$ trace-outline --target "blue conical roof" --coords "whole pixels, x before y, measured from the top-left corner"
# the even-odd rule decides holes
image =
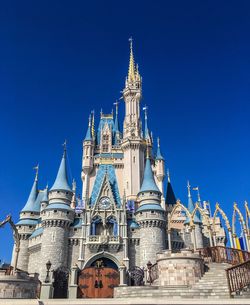
[[[21,212],[33,212],[35,207],[35,204],[38,192],[37,185],[38,184],[37,175],[34,181],[33,185],[31,189],[30,194],[26,203],[24,207]]]
[[[91,141],[92,140],[91,129],[91,116],[89,116],[89,122],[87,131],[84,141]]]
[[[148,159],[147,157],[146,162],[144,173],[143,184],[142,182],[141,188],[139,193],[143,192],[152,191],[160,193],[160,191],[158,187],[155,182],[154,177],[151,166],[151,163],[149,157]]]
[[[63,155],[60,165],[57,175],[56,179],[50,191],[55,190],[61,190],[72,191],[70,186],[69,186],[67,173],[66,158],[66,150],[65,148]]]
[[[164,159],[161,153],[160,146],[159,137],[158,139],[158,143],[157,147],[156,160],[164,160]]]
[[[47,185],[43,192],[42,199],[41,197],[41,202],[47,202],[48,200],[48,187]]]

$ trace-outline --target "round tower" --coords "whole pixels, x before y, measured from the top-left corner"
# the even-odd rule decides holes
[[[66,150],[65,148],[56,179],[52,187],[49,192],[49,200],[48,204],[41,213],[43,232],[42,239],[40,280],[44,280],[46,276],[46,264],[49,260],[52,265],[51,269],[56,271],[59,268],[67,269],[68,267],[67,261],[68,257],[68,251],[67,249],[68,245],[69,225],[73,222],[74,216],[74,211],[70,206],[72,199],[73,193],[69,185],[68,181],[66,163]]]
[[[87,191],[89,188],[89,176],[93,168],[94,160],[94,140],[92,136],[91,125],[93,125],[91,122],[91,116],[89,116],[89,120],[88,129],[85,138],[83,142],[83,148],[82,167],[82,171],[83,193],[82,195],[83,199],[89,198],[88,197]],[[93,116],[92,121],[94,117],[95,116]]]
[[[20,218],[16,225],[20,238],[20,247],[18,255],[17,268],[27,272],[28,270],[29,255],[28,250],[29,242],[29,238],[35,229],[36,225],[37,225],[40,212],[40,200],[38,200],[38,166],[34,169],[36,169],[36,174],[34,182],[27,201],[24,207],[20,213]],[[15,257],[17,254],[14,246],[12,257],[12,266],[16,258]]]
[[[152,170],[150,161],[149,156],[147,156],[144,174],[143,182],[140,190],[138,194],[138,200],[139,206],[135,213],[137,223],[140,225],[140,266],[145,267],[148,262],[155,263],[156,261],[156,254],[160,252],[166,248],[166,221],[165,212],[161,205],[161,193],[155,182]]]

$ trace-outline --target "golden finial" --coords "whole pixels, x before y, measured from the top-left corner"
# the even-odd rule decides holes
[[[132,37],[129,38],[130,46],[130,57],[129,64],[128,77],[128,81],[132,81],[131,82],[135,81],[135,65],[133,53],[133,41]]]

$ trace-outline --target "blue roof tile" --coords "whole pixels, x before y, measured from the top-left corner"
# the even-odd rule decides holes
[[[61,202],[55,203],[56,202],[49,204],[45,209],[45,210],[58,209],[72,211],[74,210],[68,205]]]
[[[119,192],[118,185],[116,177],[115,170],[113,165],[107,165],[101,164],[98,170],[94,184],[92,192],[90,199],[90,205],[92,206],[95,204],[99,194],[105,175],[107,172],[108,179],[111,186],[111,187],[115,201],[119,208],[121,205],[121,201]]]
[[[150,210],[159,211],[164,212],[164,210],[160,205],[156,204],[143,204],[145,205],[141,205],[136,211],[136,213],[139,212]]]
[[[43,233],[43,227],[40,227],[36,229],[29,238],[30,239],[40,235]]]

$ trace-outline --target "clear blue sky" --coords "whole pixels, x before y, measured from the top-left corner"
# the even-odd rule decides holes
[[[188,178],[193,186],[199,185],[203,200],[210,200],[213,206],[217,200],[227,212],[231,214],[233,201],[237,201],[242,208],[244,199],[250,200],[250,145],[249,141],[250,53],[250,1],[244,1],[61,1],[10,1],[1,2],[0,19],[0,99],[1,107],[0,118],[1,160],[0,183],[0,218],[3,219],[10,212],[17,221],[19,211],[26,202],[34,177],[33,166],[40,162],[40,187],[44,187],[47,182],[51,186],[55,177],[62,153],[62,142],[67,138],[70,168],[73,176],[77,179],[79,193],[81,189],[80,174],[81,168],[82,140],[86,132],[88,114],[94,108],[98,114],[102,106],[104,112],[110,112],[113,102],[120,96],[128,66],[129,49],[128,38],[133,35],[135,56],[143,79],[143,102],[149,106],[149,126],[156,136],[160,136],[163,153],[171,173],[172,184],[176,194],[182,201],[186,201],[186,182]],[[0,258],[10,260],[12,241],[10,229],[6,226],[0,233]]]

